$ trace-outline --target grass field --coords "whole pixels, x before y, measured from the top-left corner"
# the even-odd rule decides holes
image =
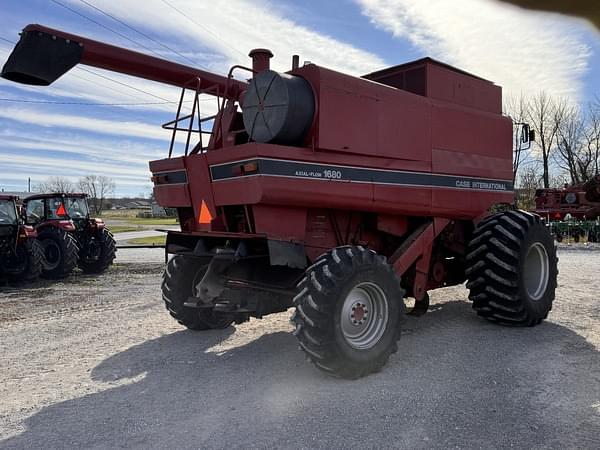
[[[166,235],[161,235],[163,236],[155,236],[139,238],[136,238],[128,240],[129,245],[130,244],[141,245],[164,245],[166,241]]]
[[[128,224],[153,225],[177,225],[178,223],[177,218],[130,218],[126,219]]]
[[[112,233],[113,233],[134,232],[143,230],[143,228],[138,226],[130,226],[124,225],[122,226],[118,225],[116,226],[110,226],[109,228]]]

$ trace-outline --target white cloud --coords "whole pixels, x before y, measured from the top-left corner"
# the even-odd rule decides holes
[[[489,0],[355,0],[362,8],[362,12],[377,26],[399,38],[408,39],[418,48],[429,55],[491,80],[502,86],[512,93],[546,90],[555,94],[577,98],[581,93],[580,77],[586,70],[590,51],[579,36],[583,33],[584,27],[580,22],[557,15],[525,11]]]
[[[220,70],[226,71],[231,64],[249,65],[249,59],[246,55],[252,48],[263,47],[271,49],[274,53],[273,67],[277,70],[286,70],[290,68],[292,54],[300,53],[302,60],[308,60],[324,66],[354,74],[362,74],[381,67],[385,65],[382,59],[373,54],[356,48],[319,32],[313,31],[283,16],[269,1],[229,0],[200,1],[194,0],[168,0],[172,4],[202,26],[197,25],[166,5],[161,0],[147,0],[144,8],[140,8],[138,0],[98,0],[93,3],[98,7],[124,20],[129,24],[146,32],[150,31],[161,36],[168,36],[168,45],[172,47],[178,44],[177,50],[181,50],[182,43],[191,48],[208,47],[226,56],[225,61],[219,61]],[[68,0],[77,8],[82,4],[76,0]],[[210,64],[210,61],[198,61],[204,65]]]
[[[17,121],[23,123],[34,125],[37,127],[53,127],[67,129],[77,129],[96,133],[159,140],[167,142],[170,136],[169,132],[161,129],[159,124],[153,125],[144,122],[130,121],[110,120],[80,115],[62,114],[52,112],[42,111],[41,108],[32,108],[9,107],[0,109],[0,118]]]

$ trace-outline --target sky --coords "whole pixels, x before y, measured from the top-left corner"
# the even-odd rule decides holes
[[[251,65],[246,53],[253,48],[266,47],[273,51],[272,69],[283,71],[290,69],[292,54],[299,54],[303,60],[357,76],[429,55],[495,82],[504,88],[504,95],[534,94],[541,90],[584,104],[600,93],[600,34],[585,21],[554,14],[526,11],[491,0],[271,0],[37,0],[1,0],[0,5],[0,65],[4,63],[25,24],[37,23],[224,74],[232,64]],[[50,87],[23,86],[0,79],[0,190],[26,191],[29,177],[33,185],[55,175],[75,180],[87,174],[107,175],[115,180],[117,196],[149,195],[151,187],[147,161],[167,157],[170,135],[160,124],[173,119],[180,90],[172,87],[79,65]],[[209,113],[214,103],[203,100],[203,108]]]

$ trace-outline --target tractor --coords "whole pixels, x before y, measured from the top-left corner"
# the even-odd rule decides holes
[[[91,274],[104,272],[114,261],[116,250],[114,238],[101,219],[91,218],[87,200],[87,195],[74,193],[48,193],[28,196],[23,202],[27,223],[35,227],[38,233],[38,239],[43,250],[43,269],[42,276],[53,279],[58,279],[66,277],[78,266],[85,273]]]
[[[236,65],[224,76],[38,25],[28,25],[3,68],[3,78],[31,85],[49,85],[79,63],[180,87],[182,92],[174,120],[163,126],[172,133],[168,157],[150,162],[155,197],[161,206],[177,209],[181,230],[168,232],[165,252],[170,256],[162,281],[163,301],[172,318],[191,330],[217,329],[294,308],[291,320],[299,346],[315,367],[332,376],[355,379],[380,370],[396,350],[407,297],[415,300],[413,311],[420,315],[428,311],[430,290],[466,283],[476,314],[499,325],[535,327],[547,317],[553,305],[557,280],[557,259],[554,241],[538,215],[513,209],[512,121],[502,114],[502,88],[489,81],[429,57],[356,77],[292,57],[291,68],[284,73],[270,69],[271,52],[265,48],[250,51],[251,67]],[[217,106],[208,111],[202,97],[217,97]]]
[[[4,278],[11,284],[33,283],[40,275],[42,268],[42,250],[36,238],[37,234],[33,227],[23,224],[17,205],[18,197],[0,194],[0,278]]]

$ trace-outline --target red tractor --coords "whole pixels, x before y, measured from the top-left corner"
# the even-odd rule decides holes
[[[162,283],[163,299],[171,316],[193,331],[219,328],[293,307],[294,333],[302,350],[319,369],[339,377],[356,378],[379,370],[396,350],[406,297],[415,298],[415,313],[427,311],[430,289],[466,283],[476,313],[501,325],[534,326],[546,318],[554,301],[558,263],[553,240],[538,215],[511,209],[490,215],[492,206],[513,204],[512,161],[512,121],[502,114],[502,89],[489,81],[428,58],[358,77],[351,76],[293,58],[291,69],[284,74],[270,70],[271,51],[260,49],[251,51],[252,67],[234,66],[225,77],[37,25],[26,27],[1,76],[17,82],[47,86],[79,62],[184,88],[175,120],[164,127],[173,130],[168,158],[149,163],[158,204],[177,209],[182,231],[168,233],[166,250],[171,256]],[[212,95],[219,99],[217,110],[201,115],[199,95]],[[183,155],[175,157],[176,133],[185,131]],[[232,77],[241,70],[249,76],[249,83]],[[196,131],[199,140],[190,141]]]
[[[35,281],[40,275],[42,268],[42,250],[36,239],[37,234],[33,227],[24,224],[20,216],[17,205],[18,197],[0,194],[0,278],[6,279],[11,284],[29,283]]]
[[[43,277],[57,279],[67,277],[77,265],[85,273],[102,273],[112,264],[115,257],[116,247],[114,238],[101,219],[90,218],[87,196],[83,194],[48,193],[29,196],[23,202],[27,223],[34,226],[38,233],[38,238],[43,250]]]

